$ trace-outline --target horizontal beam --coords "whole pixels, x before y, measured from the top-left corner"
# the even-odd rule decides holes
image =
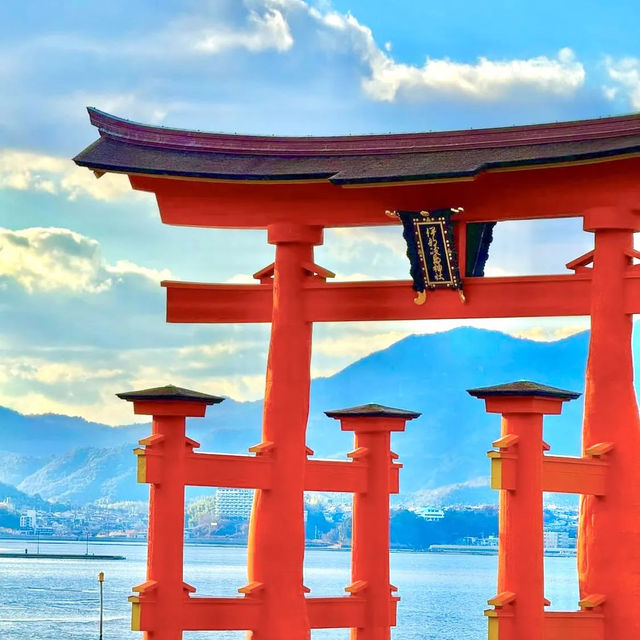
[[[544,619],[543,636],[544,640],[564,640],[576,638],[582,640],[604,640],[604,615],[600,613],[585,612],[581,611],[577,612],[564,612],[550,611],[544,613]]]
[[[608,464],[590,457],[583,458],[544,455],[543,462],[542,492],[568,493],[603,496],[606,492],[606,479]],[[488,455],[491,461],[491,488],[499,490],[517,490],[516,471],[518,462],[517,453],[510,451],[506,452],[490,451]]]
[[[304,489],[308,491],[343,492],[360,493],[366,491],[367,485],[367,468],[366,463],[328,460],[308,460],[306,463]]]
[[[261,456],[258,457],[243,455],[193,453],[188,455],[186,463],[187,475],[185,485],[190,486],[207,486],[254,489],[269,489],[271,484],[271,461]]]
[[[254,630],[258,625],[261,614],[261,602],[259,598],[231,597],[219,597],[215,598],[201,597],[191,597],[183,604],[182,627],[183,631],[214,630]]]
[[[161,284],[167,289],[167,321],[175,323],[264,323],[271,322],[272,312],[272,294],[273,288],[271,284],[250,285],[202,284],[165,281]]]
[[[604,640],[604,614],[587,611],[544,611],[542,640],[566,640],[570,639],[591,640]],[[514,627],[516,612],[512,609],[507,610],[496,608],[485,610],[484,614],[488,617],[489,638],[514,638]]]
[[[245,455],[191,453],[186,456],[186,469],[185,486],[194,486],[221,487],[256,489],[266,489],[270,487],[271,469],[270,461],[264,458]],[[162,453],[153,453],[138,449],[138,482],[160,484],[162,480],[164,461]]]
[[[462,302],[457,292],[449,289],[439,289],[428,293],[424,305],[417,305],[413,302],[415,294],[409,281],[358,282],[314,284],[305,290],[305,302],[306,318],[311,321],[324,322],[371,320],[465,319],[474,318],[561,316],[588,315],[590,311],[590,281],[588,276],[569,275],[565,276],[551,276],[500,278],[468,278],[464,280],[465,303]]]
[[[271,485],[271,471],[272,459],[267,454],[262,456],[197,453],[187,453],[185,485],[255,489],[269,489]],[[306,462],[304,490],[312,491],[359,493],[367,491],[367,463],[359,461],[309,460]],[[162,453],[151,452],[137,448],[138,482],[161,484],[164,461]],[[389,467],[391,493],[399,493],[399,465],[394,464]]]
[[[304,298],[305,317],[310,322],[325,322],[379,320],[459,319],[506,317],[535,317],[591,315],[591,278],[589,272],[574,275],[528,276],[493,278],[467,278],[463,280],[466,303],[462,302],[457,292],[443,288],[429,293],[423,306],[413,303],[415,295],[410,281],[373,281],[328,283],[310,276],[305,287]],[[227,323],[270,322],[272,309],[272,284],[244,285],[185,283],[164,281],[163,285],[167,290],[167,321],[172,322]],[[625,280],[625,311],[630,314],[640,312],[640,272],[629,270]]]
[[[582,458],[555,456],[545,456],[543,464],[543,490],[549,492],[604,496],[606,492],[606,480],[608,464],[588,457]]]
[[[186,180],[163,177],[129,175],[133,189],[155,192],[162,221],[167,224],[223,228],[239,228],[262,229],[275,221],[299,223],[303,211],[305,224],[327,227],[347,227],[398,224],[384,215],[385,210],[417,211],[441,208],[447,206],[462,207],[466,210],[459,220],[465,222],[578,216],[585,209],[601,206],[637,207],[640,200],[640,187],[636,178],[640,165],[638,157],[597,162],[578,166],[521,167],[516,170],[491,171],[461,180],[423,182],[419,184],[402,183],[344,188],[326,182],[301,184],[253,183]]]
[[[363,627],[365,622],[365,607],[366,601],[363,597],[355,596],[339,596],[335,597],[307,597],[306,601],[311,629],[329,628],[352,628]]]

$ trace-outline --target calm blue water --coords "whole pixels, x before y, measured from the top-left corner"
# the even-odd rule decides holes
[[[105,599],[104,640],[140,640],[140,633],[130,631],[130,606],[127,600],[131,587],[144,581],[146,548],[143,544],[91,543],[89,552],[126,555],[127,561],[43,560],[0,559],[0,640],[97,640],[99,603],[97,573],[105,571],[104,595]],[[392,583],[399,587],[398,627],[393,631],[393,640],[485,640],[486,622],[482,613],[488,599],[495,594],[496,557],[397,552],[391,555]],[[237,595],[236,589],[246,583],[246,549],[188,545],[185,549],[185,581],[197,587],[199,595]],[[349,582],[349,552],[309,549],[306,556],[305,583],[315,595],[344,595],[343,587]],[[551,610],[577,609],[577,592],[575,558],[546,558],[546,595],[552,602]],[[245,637],[244,632],[190,632],[184,634],[185,640],[239,640]],[[40,552],[85,553],[85,543],[41,543]],[[348,630],[313,631],[313,640],[348,640]],[[0,540],[0,550],[7,551],[37,550],[32,542]]]

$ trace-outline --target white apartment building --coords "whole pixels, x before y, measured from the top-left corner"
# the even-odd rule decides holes
[[[36,510],[32,509],[26,511],[20,515],[20,529],[35,529],[37,522]]]
[[[570,537],[568,533],[563,531],[555,532],[557,531],[544,531],[544,549],[569,548],[575,547],[575,539]]]
[[[225,488],[220,488],[216,490],[215,505],[215,516],[219,519],[249,519],[253,500],[254,491],[249,489]]]
[[[435,521],[442,520],[445,516],[444,510],[434,507],[426,507],[419,507],[411,508],[410,510],[419,516],[428,521]]]

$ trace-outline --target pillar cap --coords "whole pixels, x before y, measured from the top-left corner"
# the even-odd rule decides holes
[[[550,398],[565,401],[572,400],[580,397],[581,393],[566,390],[551,386],[525,380],[521,380],[504,384],[472,389],[468,389],[467,393],[478,398],[509,397],[535,397]]]
[[[395,408],[388,407],[381,405],[372,403],[348,408],[326,411],[325,415],[332,418],[349,418],[360,417],[373,418],[377,417],[386,418],[397,418],[407,420],[411,420],[420,417],[421,413]]]
[[[223,401],[223,397],[211,395],[192,390],[171,385],[164,386],[128,392],[118,393],[115,395],[121,399],[134,402],[145,401],[172,401],[195,402],[208,405],[217,404]]]

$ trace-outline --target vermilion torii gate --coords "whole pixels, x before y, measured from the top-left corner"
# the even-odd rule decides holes
[[[245,285],[166,282],[169,322],[272,322],[262,437],[277,456],[269,491],[257,490],[250,530],[249,579],[263,585],[262,603],[268,623],[253,635],[259,640],[308,639],[309,620],[302,580],[304,542],[303,505],[312,328],[313,322],[339,321],[562,316],[591,316],[590,348],[586,375],[583,450],[586,457],[597,443],[611,443],[605,455],[610,468],[603,492],[591,494],[580,486],[586,475],[578,470],[570,489],[583,494],[579,532],[578,565],[582,598],[600,593],[604,619],[600,636],[606,640],[634,640],[640,636],[640,491],[640,427],[634,390],[631,351],[632,314],[640,312],[640,270],[634,263],[633,232],[640,230],[640,115],[545,125],[440,133],[324,138],[294,138],[224,135],[152,127],[133,123],[90,109],[91,122],[100,130],[100,139],[74,159],[97,174],[116,172],[128,174],[133,188],[155,193],[163,223],[206,227],[266,229],[268,242],[275,245],[275,262],[255,274],[260,284]],[[466,302],[450,289],[433,291],[423,306],[414,305],[410,283],[402,281],[328,283],[331,272],[313,263],[313,247],[322,243],[324,228],[398,224],[384,211],[419,211],[462,206],[454,226]],[[495,278],[471,277],[467,264],[467,225],[479,222],[582,216],[585,230],[594,233],[594,250],[567,263],[573,274]]]

